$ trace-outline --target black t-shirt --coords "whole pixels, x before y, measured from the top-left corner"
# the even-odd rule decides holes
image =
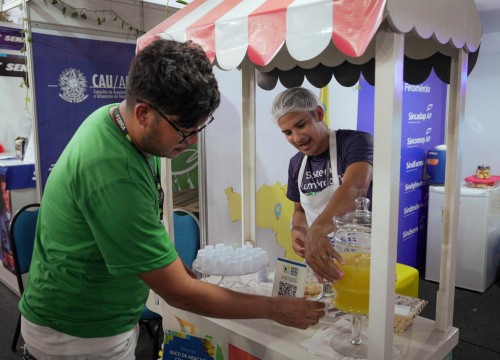
[[[339,178],[339,183],[342,184],[342,179],[347,168],[351,164],[357,162],[367,162],[373,165],[373,139],[371,135],[365,132],[352,130],[336,130],[337,156],[337,171]],[[330,152],[328,148],[324,153],[316,156],[308,157],[304,172],[300,191],[305,194],[313,195],[318,193],[333,184],[330,162]],[[288,174],[288,184],[287,197],[294,202],[300,202],[299,183],[298,178],[301,165],[305,155],[299,152],[290,159]],[[370,184],[367,196],[371,201],[372,186]]]

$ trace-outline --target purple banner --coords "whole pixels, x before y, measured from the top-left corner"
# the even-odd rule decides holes
[[[36,81],[35,85],[37,112],[39,152],[41,165],[40,170],[43,190],[51,169],[67,144],[77,129],[86,117],[99,107],[111,103],[121,102],[125,96],[126,83],[129,66],[135,52],[135,44],[67,37],[34,33],[33,38],[34,70]]]
[[[22,31],[19,29],[14,29],[10,28],[0,27],[0,49],[17,50],[21,50],[24,45],[24,39],[22,35]]]
[[[402,122],[399,207],[398,226],[398,241],[397,262],[418,268],[425,266],[426,239],[427,229],[428,186],[425,178],[424,167],[427,150],[444,143],[447,85],[441,82],[432,71],[427,80],[419,85],[404,84],[402,115]],[[358,129],[369,132],[373,135],[374,101],[374,87],[362,80],[360,82],[361,87],[358,100]]]

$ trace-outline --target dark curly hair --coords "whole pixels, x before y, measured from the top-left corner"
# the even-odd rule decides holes
[[[212,71],[211,63],[200,46],[190,41],[181,43],[173,40],[160,39],[153,42],[134,57],[128,74],[126,99],[128,104],[135,104],[137,99],[151,103],[165,113],[178,116],[177,124],[181,127],[190,128],[199,126],[220,105],[220,94],[217,81]]]

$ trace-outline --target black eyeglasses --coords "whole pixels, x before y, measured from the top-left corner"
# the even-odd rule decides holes
[[[184,132],[173,122],[155,106],[153,104],[137,99],[137,102],[147,104],[163,118],[177,131],[180,136],[182,136],[182,140],[178,142],[180,143],[179,144],[184,142],[196,135],[208,126],[214,119],[213,115],[211,114],[210,114],[208,119],[204,124],[199,126],[196,130],[186,134],[185,132]]]

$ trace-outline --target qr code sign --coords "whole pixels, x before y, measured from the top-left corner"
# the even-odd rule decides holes
[[[285,295],[295,297],[297,292],[297,286],[292,284],[281,281],[279,282],[278,295]]]

